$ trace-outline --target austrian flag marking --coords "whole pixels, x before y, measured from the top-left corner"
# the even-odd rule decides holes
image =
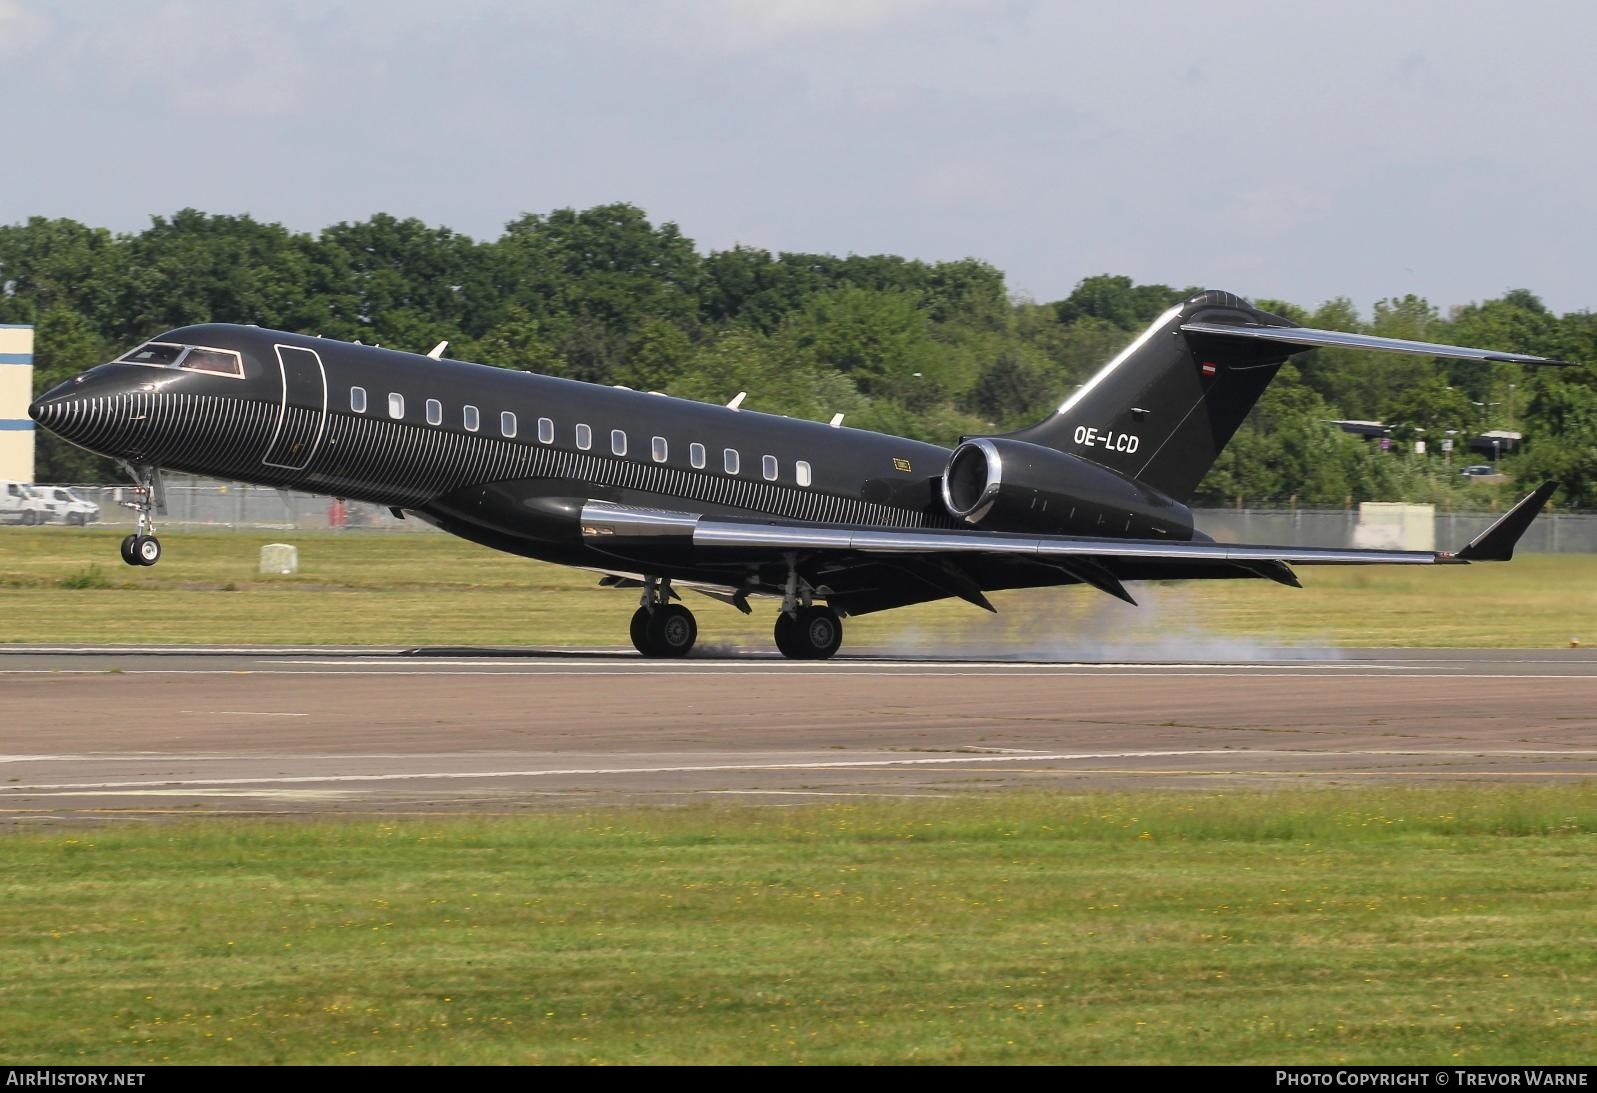
[[[1201,363],[1201,374],[1206,378],[1215,376],[1217,372],[1217,366],[1214,362],[1206,361]]]

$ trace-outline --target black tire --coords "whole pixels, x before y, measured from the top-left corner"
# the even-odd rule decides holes
[[[783,655],[793,659],[829,659],[839,650],[842,638],[842,623],[836,612],[829,607],[812,606],[800,610],[795,618],[780,614],[776,627],[776,642]]]
[[[808,659],[798,639],[797,620],[784,612],[778,614],[775,625],[774,635],[777,648],[782,655],[789,659]]]
[[[647,630],[650,614],[646,608],[640,606],[632,617],[630,624],[630,638],[635,648],[644,656],[652,656]]]
[[[38,514],[32,510],[27,510],[23,512],[22,523],[27,526],[32,526],[38,524]]]
[[[154,536],[138,536],[133,549],[137,564],[144,566],[152,566],[160,560],[161,554],[161,547],[158,539]]]
[[[122,560],[129,565],[136,565],[140,564],[134,551],[138,536],[130,534],[121,541],[120,550]]]
[[[648,620],[646,627],[648,642],[653,656],[668,658],[678,658],[686,656],[696,641],[697,627],[693,614],[689,609],[679,604],[668,604],[657,607]]]

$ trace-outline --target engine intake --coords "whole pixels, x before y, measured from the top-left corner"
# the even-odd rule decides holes
[[[1110,469],[1055,449],[1006,438],[977,438],[962,442],[951,455],[940,486],[945,507],[957,519],[992,530],[1187,540],[1192,537],[1191,513],[1186,505]]]

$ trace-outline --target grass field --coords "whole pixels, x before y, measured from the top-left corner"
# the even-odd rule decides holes
[[[623,646],[637,593],[598,588],[596,575],[505,556],[445,535],[171,531],[163,537],[167,557],[155,568],[127,568],[116,556],[116,530],[0,528],[0,642],[343,643]],[[1509,564],[1427,568],[1302,568],[1305,589],[1288,589],[1264,580],[1133,586],[1143,606],[1137,609],[1081,587],[996,594],[997,618],[956,600],[849,620],[846,648],[1083,655],[1144,651],[1184,654],[1209,642],[1351,646],[1561,647],[1586,634],[1597,615],[1597,555],[1527,555]],[[775,601],[758,601],[752,618],[688,592],[706,648],[769,648]],[[259,547],[282,538],[299,546],[300,572],[291,578],[259,575]]]
[[[1213,795],[1008,796],[785,809],[628,810],[510,820],[135,828],[5,838],[0,1060],[9,1063],[1166,1063],[1591,1064],[1597,1055],[1597,954],[1591,944],[1597,790],[1591,786]]]
[[[1597,1055],[1597,958],[1590,943],[1597,845],[1597,786],[1162,795],[1009,795],[800,808],[627,810],[510,819],[119,827],[0,839],[0,1063],[1167,1063],[1590,1064]],[[169,532],[160,567],[123,567],[112,531],[0,528],[0,642],[622,645],[635,594],[597,588],[595,576],[499,555],[443,535]],[[1302,591],[1260,581],[1139,587],[1140,610],[1078,588],[998,595],[997,620],[961,603],[932,605],[850,621],[849,646],[1004,654],[1169,654],[1270,645],[1563,646],[1597,615],[1597,557],[1531,555],[1508,565],[1414,569],[1304,569]],[[750,619],[689,593],[708,646],[768,648],[772,603]],[[258,575],[259,547],[282,537],[300,547],[301,573],[289,578]]]

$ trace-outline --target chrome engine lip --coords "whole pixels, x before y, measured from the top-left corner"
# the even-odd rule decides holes
[[[1002,457],[999,447],[987,438],[978,438],[964,441],[953,450],[943,473],[941,483],[941,495],[946,508],[954,516],[974,526],[987,516],[998,499],[1002,485]],[[954,501],[950,484],[951,474],[955,464],[968,448],[976,448],[983,454],[985,475],[983,487],[974,503],[962,510]]]

